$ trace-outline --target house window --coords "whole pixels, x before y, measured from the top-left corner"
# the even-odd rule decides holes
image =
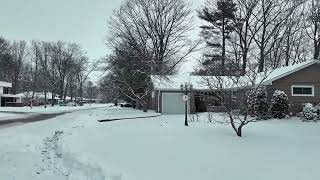
[[[292,96],[314,96],[314,86],[306,85],[293,85],[292,88]]]
[[[9,88],[7,87],[3,87],[3,94],[9,94]]]

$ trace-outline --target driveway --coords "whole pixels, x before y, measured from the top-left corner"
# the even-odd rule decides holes
[[[29,123],[39,121],[47,120],[61,115],[66,114],[66,112],[64,112],[62,113],[44,114],[31,114],[26,116],[14,118],[10,118],[6,120],[7,119],[1,120],[0,121],[0,128],[3,127],[24,123]],[[24,114],[26,114],[25,112]]]

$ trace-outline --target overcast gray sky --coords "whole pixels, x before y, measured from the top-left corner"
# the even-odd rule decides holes
[[[29,41],[34,40],[60,40],[73,41],[81,44],[86,51],[90,59],[97,59],[102,57],[108,53],[108,50],[104,43],[104,38],[106,34],[106,27],[108,18],[112,15],[112,10],[120,6],[121,2],[120,0],[0,0],[1,9],[0,14],[0,34],[6,38],[12,40],[25,40]],[[202,0],[193,0],[193,8],[200,7]]]

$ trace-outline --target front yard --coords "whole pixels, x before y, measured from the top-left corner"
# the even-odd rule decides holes
[[[320,123],[304,123],[295,118],[283,120],[273,120],[262,122],[252,123],[244,127],[243,133],[244,137],[240,138],[235,135],[231,127],[213,123],[208,123],[206,114],[202,114],[199,118],[199,122],[189,122],[190,127],[185,127],[183,115],[164,116],[142,119],[99,123],[97,120],[115,117],[141,116],[141,111],[109,107],[109,108],[81,111],[60,116],[48,121],[39,122],[0,130],[0,177],[7,179],[21,179],[102,180],[175,180],[179,179],[188,180],[210,180],[215,179],[228,180],[235,179],[258,180],[283,179],[298,180],[315,180],[320,179],[319,168],[320,163],[319,159],[320,146],[318,142],[320,138]],[[224,118],[217,114],[213,115],[217,118]]]

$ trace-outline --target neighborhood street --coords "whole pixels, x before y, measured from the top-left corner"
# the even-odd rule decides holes
[[[18,124],[23,123],[27,123],[39,121],[47,120],[55,117],[61,115],[65,114],[66,113],[61,113],[43,114],[28,113],[24,114],[27,116],[23,117],[19,117],[11,119],[5,119],[0,121],[0,129],[3,125]]]

